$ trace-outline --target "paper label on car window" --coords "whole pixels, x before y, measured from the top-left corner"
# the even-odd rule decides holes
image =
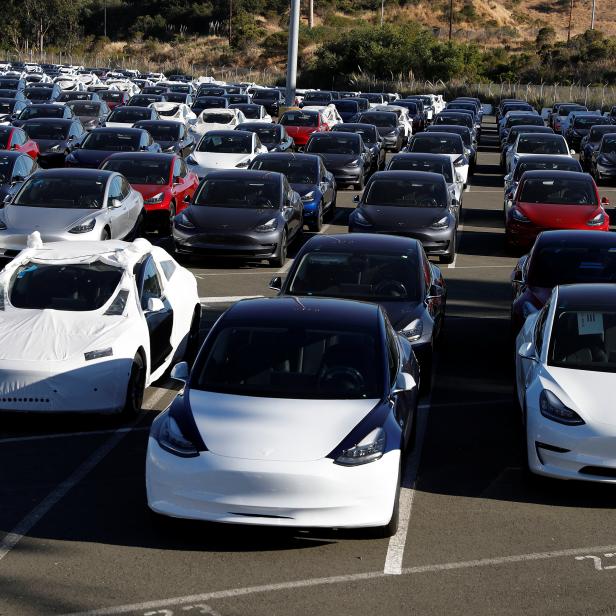
[[[603,316],[601,312],[578,312],[577,314],[579,335],[585,335],[602,334],[604,333],[603,320]]]

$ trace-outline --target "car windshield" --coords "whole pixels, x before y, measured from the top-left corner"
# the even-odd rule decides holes
[[[365,144],[371,145],[377,142],[377,133],[376,129],[358,128],[352,127],[348,127],[343,124],[339,124],[334,128],[334,132],[349,132],[361,135]]]
[[[409,147],[409,151],[413,152],[442,154],[463,154],[463,144],[462,139],[458,136],[431,135],[427,134],[423,135],[419,135],[413,138]]]
[[[134,151],[139,148],[140,136],[131,134],[108,132],[109,131],[101,132],[92,131],[85,139],[82,144],[82,149],[91,150],[118,151]]]
[[[257,90],[253,96],[253,99],[270,100],[279,100],[279,92],[276,90]]]
[[[199,152],[231,153],[236,154],[250,154],[252,151],[252,137],[248,135],[237,134],[233,135],[223,135],[206,133],[198,145],[197,150]]]
[[[430,127],[429,132],[437,133],[444,132],[449,132],[460,135],[465,146],[470,148],[472,144],[472,138],[470,130],[465,127],[461,127],[456,125],[442,125],[443,130],[439,130],[441,127],[439,126]]]
[[[280,124],[287,126],[313,127],[318,125],[318,113],[296,112],[286,112],[280,120]]]
[[[261,117],[260,106],[256,105],[247,105],[240,107],[236,107],[241,110],[246,118],[251,119],[260,119]]]
[[[388,112],[384,113],[368,113],[362,114],[358,121],[364,123],[372,124],[378,127],[396,127],[398,124],[398,120],[396,114],[392,112]]]
[[[419,207],[424,208],[429,207],[442,208],[447,206],[447,189],[445,183],[438,183],[428,180],[411,180],[389,179],[383,177],[370,182],[364,200],[364,205],[404,207]]]
[[[63,123],[43,122],[37,122],[33,120],[23,125],[23,129],[31,139],[56,140],[66,140],[68,133],[69,125]]]
[[[71,177],[37,174],[27,181],[12,203],[16,206],[36,207],[66,209],[101,209],[104,202],[104,196],[107,179],[107,174],[84,177]]]
[[[527,178],[524,182],[520,196],[519,201],[524,203],[545,204],[582,205],[597,205],[596,193],[590,179],[560,178]]]
[[[100,107],[99,103],[93,102],[71,102],[66,106],[70,107],[73,112],[76,116],[81,117],[98,116]]]
[[[200,117],[200,121],[204,123],[229,124],[233,119],[235,115],[228,113],[202,113]]]
[[[371,103],[377,103],[381,104],[384,103],[384,99],[382,94],[368,93],[362,93],[360,98],[364,98],[366,99]]]
[[[304,97],[304,102],[328,101],[332,101],[331,93],[315,92],[312,93],[306,93]]]
[[[529,136],[521,135],[518,140],[517,152],[521,154],[569,154],[569,150],[565,141],[561,136],[552,136],[530,135]]]
[[[109,171],[114,171],[123,174],[128,180],[130,184],[161,185],[165,185],[169,183],[171,161],[164,159],[159,160],[139,158],[133,159],[113,158],[106,161],[102,168]]]
[[[157,109],[158,113],[162,116],[173,116],[179,112],[180,106],[178,105],[174,105],[173,107],[167,108],[162,109],[162,108]]]
[[[336,107],[339,112],[357,112],[359,109],[359,105],[356,101],[344,100],[334,102]]]
[[[168,125],[148,124],[148,125],[139,126],[148,131],[154,140],[158,142],[161,141],[173,141],[179,139],[180,125]]]
[[[31,262],[26,262],[17,269],[11,281],[9,292],[9,301],[14,307],[22,309],[76,311],[80,312],[98,310],[111,298],[122,277],[122,269],[105,264],[99,261],[89,264],[50,265]]]
[[[375,254],[343,252],[324,252],[318,251],[304,256],[292,280],[288,293],[294,295],[346,298],[375,302],[380,301],[417,301],[419,297],[419,281],[417,260],[415,255],[401,254]]]
[[[603,122],[607,123],[603,118],[595,116],[581,116],[575,118],[573,122],[573,128],[580,129],[590,129],[593,125],[597,125]]]
[[[123,98],[123,93],[119,91],[100,91],[99,94],[103,100],[113,102],[120,102]]]
[[[612,138],[606,139],[604,136],[602,143],[601,153],[606,154],[611,154],[616,152],[616,138]]]
[[[62,118],[64,115],[64,107],[57,105],[41,107],[26,107],[21,113],[19,117],[20,120],[25,120],[38,117],[45,117]]]
[[[228,326],[217,332],[215,339],[210,343],[204,357],[194,369],[190,387],[201,390],[237,395],[276,398],[310,399],[379,399],[382,394],[381,358],[377,341],[371,333],[346,329],[308,329],[299,325],[292,328],[274,325],[270,326]]]
[[[391,162],[387,170],[403,170],[429,172],[442,174],[447,182],[450,183],[454,182],[451,162],[449,159],[445,160],[430,160],[412,159],[404,157],[394,157]]]
[[[589,136],[589,141],[594,143],[598,143],[604,135],[616,131],[616,127],[612,125],[593,125],[590,131]]]
[[[548,364],[557,367],[602,372],[616,372],[616,312],[597,309],[581,310],[561,309],[555,316],[551,336],[548,358]]]
[[[616,245],[608,247],[584,246],[578,246],[570,243],[565,246],[547,246],[534,251],[530,263],[527,276],[527,282],[529,286],[551,288],[559,285],[581,283],[610,283],[616,281]]]
[[[587,108],[583,106],[567,105],[563,106],[561,106],[558,111],[558,115],[561,116],[568,116],[570,112],[581,111],[587,111]]]
[[[143,119],[148,119],[152,116],[150,110],[140,109],[132,107],[120,107],[122,108],[117,108],[108,116],[107,121],[110,122],[131,123],[131,124]]]
[[[264,170],[281,173],[285,175],[290,184],[317,184],[317,166],[315,162],[303,160],[285,156],[284,158],[280,157],[274,158],[257,158],[253,164],[252,168],[256,170]]]
[[[280,139],[279,134],[279,129],[274,125],[269,125],[266,124],[250,130],[259,136],[260,141],[264,144],[273,144],[278,143]]]
[[[196,206],[255,209],[273,209],[279,206],[280,196],[280,183],[274,179],[242,179],[238,176],[233,178],[226,178],[206,179],[200,187],[192,203]]]
[[[469,114],[469,116],[457,115],[438,115],[435,120],[435,125],[444,124],[454,125],[461,126],[465,126],[469,127],[473,125],[473,121]]]
[[[312,153],[331,154],[356,155],[360,154],[360,144],[358,139],[345,136],[339,136],[334,133],[335,137],[315,138],[313,137],[306,148],[306,152]]]
[[[518,183],[524,172],[536,170],[553,170],[574,171],[578,172],[582,171],[581,167],[578,161],[573,159],[562,158],[562,159],[553,161],[521,160],[515,168],[513,178],[513,180]]]
[[[160,96],[152,94],[150,95],[143,95],[135,96],[131,98],[129,104],[132,106],[147,106],[152,103],[160,101]]]

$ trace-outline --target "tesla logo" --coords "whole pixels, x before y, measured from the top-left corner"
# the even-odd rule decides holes
[[[398,222],[397,225],[401,227],[405,225],[405,223],[403,222]]]

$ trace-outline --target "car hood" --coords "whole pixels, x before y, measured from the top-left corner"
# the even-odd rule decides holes
[[[291,183],[291,188],[295,191],[301,196],[313,191],[319,190],[319,186],[315,184],[299,183]]]
[[[229,153],[203,152],[193,151],[192,156],[197,162],[201,166],[208,169],[214,169],[218,168],[223,169],[230,169],[236,167],[239,163],[251,160],[251,154],[241,153],[239,154]]]
[[[551,366],[542,366],[550,378],[542,377],[542,384],[551,391],[567,406],[573,409],[588,423],[592,425],[602,424],[612,426],[612,432],[616,422],[611,396],[613,389],[614,373],[600,372],[562,368]]]
[[[421,317],[425,310],[425,303],[417,301],[414,302],[410,301],[380,301],[379,304],[386,312],[392,325],[397,331],[401,330],[413,320]]]
[[[168,185],[142,184],[131,184],[132,187],[142,195],[144,200],[150,199],[152,197],[162,192],[167,193],[170,187]]]
[[[198,121],[192,126],[192,130],[200,134],[215,130],[233,130],[235,127],[228,123],[205,123]]]
[[[118,336],[118,331],[126,320],[120,316],[101,316],[95,312],[79,312],[52,310],[40,310],[12,309],[4,312],[0,324],[0,334],[3,343],[0,347],[0,360],[21,361],[60,361],[76,358],[84,360],[83,353],[111,346]],[[7,387],[6,382],[2,382],[2,387]]]
[[[216,393],[190,389],[189,400],[196,425],[209,451],[216,455],[235,458],[280,461],[311,461],[325,458],[377,404],[380,400],[299,400],[242,396]]]
[[[612,163],[616,164],[616,152],[612,152],[608,153],[600,153],[599,155],[601,158],[606,160]]]
[[[253,230],[257,226],[265,223],[278,215],[279,210],[275,209],[259,209],[199,206],[189,206],[184,212],[200,230],[209,232],[228,233],[239,233]]]
[[[601,211],[600,207],[596,205],[563,205],[545,204],[525,203],[521,202],[516,204],[519,209],[536,225],[548,229],[555,229],[575,227],[585,224],[588,220]]]
[[[403,232],[405,228],[412,229],[429,227],[436,220],[437,220],[448,214],[448,208],[437,208],[381,206],[375,206],[371,205],[362,207],[362,214],[376,226],[397,229]]]
[[[323,160],[326,168],[341,168],[346,166],[361,159],[360,155],[356,154],[346,154],[327,153],[323,154],[319,154]]]
[[[67,140],[63,139],[62,140],[42,139],[37,139],[35,140],[39,147],[40,152],[46,152],[56,145],[60,145],[64,148],[67,147]]]
[[[76,159],[77,163],[81,166],[96,168],[99,166],[102,161],[115,152],[113,151],[98,150],[78,149],[72,152],[72,156]]]
[[[10,231],[21,232],[28,234],[36,230],[41,231],[43,235],[47,232],[54,232],[67,230],[84,221],[100,215],[103,211],[91,209],[31,207],[7,204],[4,209],[4,221]]]

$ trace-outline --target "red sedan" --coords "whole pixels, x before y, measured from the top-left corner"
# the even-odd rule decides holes
[[[102,90],[98,92],[101,99],[106,103],[108,108],[112,110],[119,106],[126,105],[130,97],[128,93],[124,91],[114,90]]]
[[[312,133],[317,132],[329,131],[330,127],[324,120],[320,112],[311,110],[307,111],[299,109],[286,111],[282,116],[278,122],[285,127],[288,135],[293,138],[295,145],[301,149],[305,146]]]
[[[100,165],[101,169],[119,172],[125,176],[133,188],[142,194],[147,215],[146,224],[149,229],[157,229],[161,234],[170,234],[173,218],[186,208],[199,183],[197,175],[189,171],[184,161],[179,155],[171,154],[134,152],[126,152],[111,155]]]
[[[609,231],[609,217],[603,207],[610,204],[606,197],[600,200],[597,187],[591,176],[585,173],[568,171],[550,171],[543,170],[524,172],[506,218],[505,235],[506,247],[511,248],[517,247],[527,249],[531,247],[539,233],[546,230],[569,229]]]
[[[7,150],[12,150],[28,154],[32,159],[36,160],[39,155],[39,146],[34,140],[30,139],[23,129],[15,127],[10,126],[0,126],[0,149]]]

